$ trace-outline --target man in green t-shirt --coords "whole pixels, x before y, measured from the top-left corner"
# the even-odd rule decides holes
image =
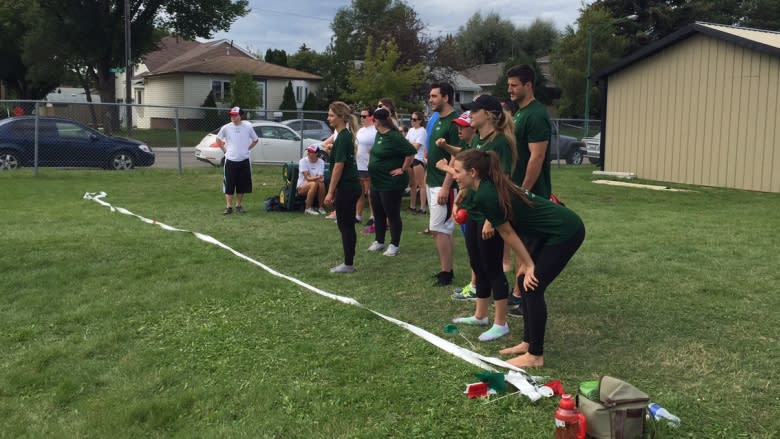
[[[517,166],[512,178],[515,183],[541,197],[548,199],[552,193],[551,184],[549,148],[551,136],[551,126],[546,107],[535,99],[534,92],[535,73],[532,67],[525,65],[519,65],[511,68],[507,71],[508,92],[512,100],[518,104],[518,109],[514,116],[515,132],[518,154]]]
[[[428,187],[429,213],[430,211],[429,230],[433,235],[440,264],[440,271],[436,275],[436,285],[443,286],[451,284],[454,276],[453,267],[454,244],[452,234],[454,226],[452,215],[452,208],[454,200],[454,191],[452,177],[449,173],[436,169],[434,165],[427,169],[426,183]],[[453,109],[454,90],[449,83],[433,83],[430,88],[429,101],[432,110],[439,113],[439,119],[433,126],[429,134],[428,157],[428,163],[435,163],[442,159],[450,161],[451,157],[450,153],[443,148],[443,144],[456,145],[458,141],[458,133],[457,126],[451,122],[458,117],[458,112]]]

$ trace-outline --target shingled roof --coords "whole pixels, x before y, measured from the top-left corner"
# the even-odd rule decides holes
[[[314,80],[320,80],[320,76],[258,60],[243,50],[234,46],[226,40],[203,43],[183,40],[173,41],[171,37],[167,37],[163,42],[161,49],[147,56],[144,61],[149,71],[136,76],[140,78],[176,74],[233,75],[238,71],[247,72],[255,76],[270,78]]]

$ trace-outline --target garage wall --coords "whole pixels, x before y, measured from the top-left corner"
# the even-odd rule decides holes
[[[641,178],[663,181],[763,191],[780,192],[780,148],[776,148],[780,132],[780,58],[767,55],[727,42],[699,34],[685,40],[610,76],[607,100],[607,121],[605,170],[634,172]]]

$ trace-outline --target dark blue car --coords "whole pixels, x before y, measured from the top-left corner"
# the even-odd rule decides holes
[[[127,170],[137,166],[151,166],[155,160],[154,152],[142,142],[136,140],[109,136],[73,120],[50,117],[39,117],[37,129],[38,135],[38,167],[97,167],[118,170]],[[33,115],[0,120],[0,170],[11,170],[21,167],[32,167],[35,163],[35,145],[36,119]]]

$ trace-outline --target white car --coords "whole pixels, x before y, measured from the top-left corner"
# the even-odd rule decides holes
[[[599,133],[592,137],[583,137],[581,140],[585,147],[583,152],[588,161],[593,164],[598,164],[600,160],[600,133]]]
[[[314,139],[303,139],[301,144],[301,137],[290,128],[277,122],[267,121],[249,121],[252,125],[259,138],[258,144],[251,150],[250,159],[252,163],[285,163],[292,162],[296,163],[305,155],[301,150],[312,144],[316,144],[322,141]],[[207,162],[215,166],[222,166],[224,162],[224,154],[221,149],[216,146],[216,140],[219,128],[206,135],[195,148],[195,158],[201,161]]]

